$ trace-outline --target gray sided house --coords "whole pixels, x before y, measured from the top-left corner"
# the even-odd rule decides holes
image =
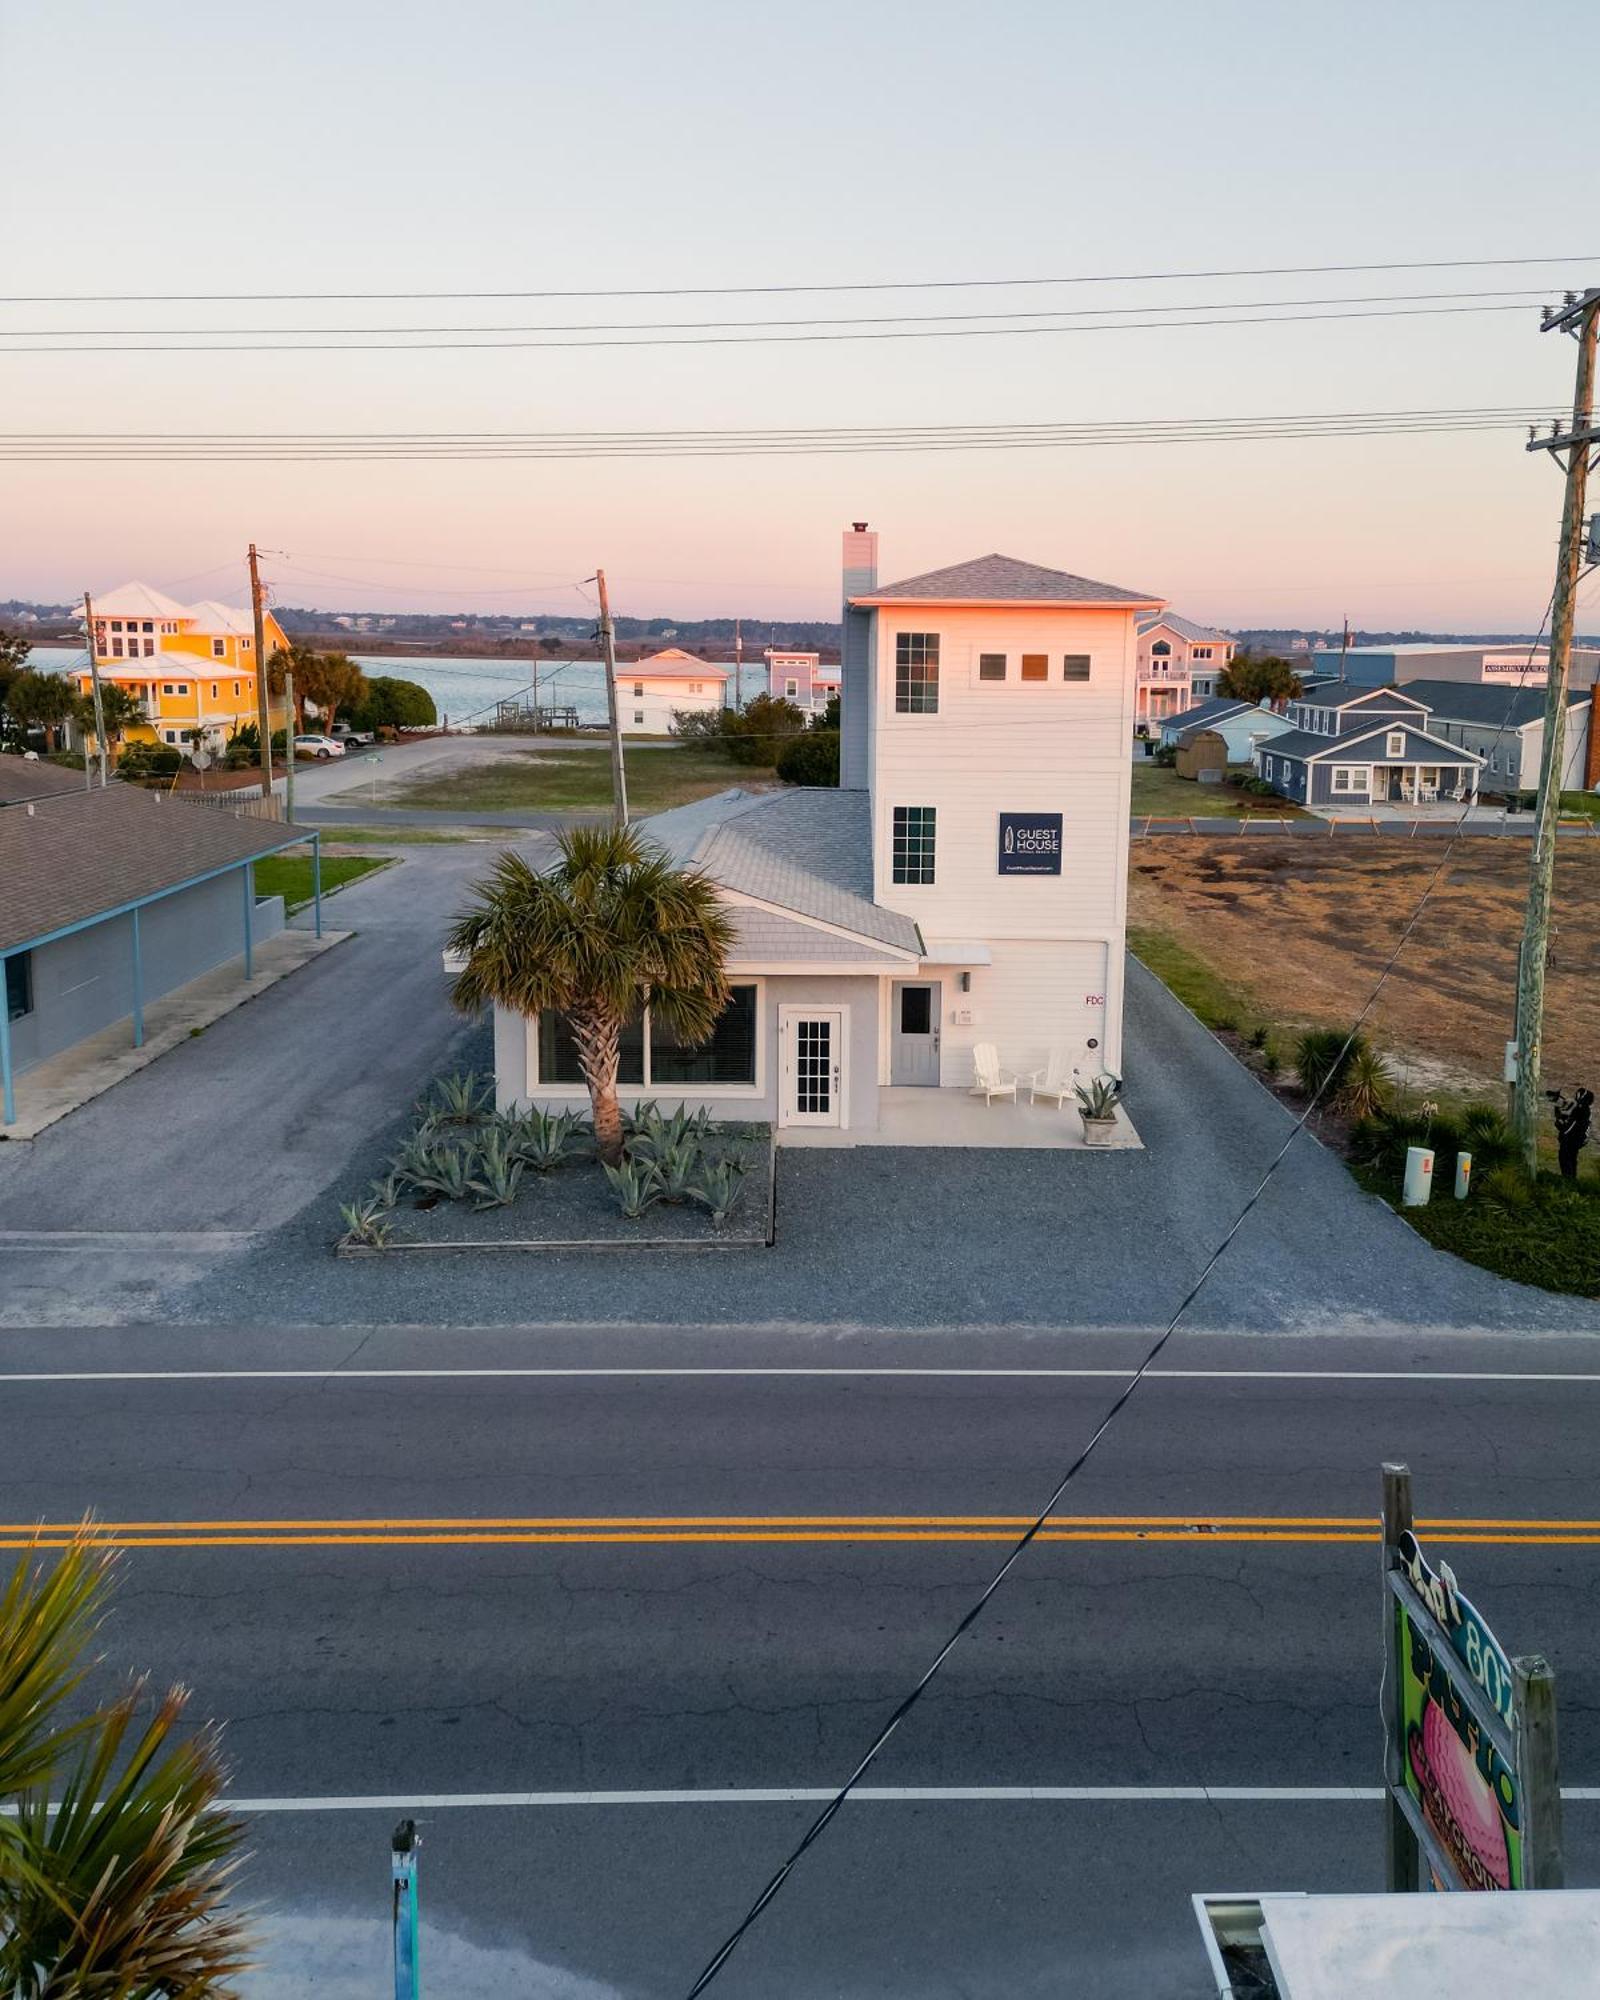
[[[1536,792],[1541,767],[1546,691],[1542,685],[1522,688],[1441,679],[1408,681],[1404,691],[1429,705],[1431,732],[1484,758],[1481,786],[1486,793],[1509,795]],[[1600,705],[1600,687],[1568,689],[1560,790],[1573,791],[1590,788],[1600,774],[1596,756],[1595,714]]]
[[[82,776],[39,766],[0,755],[0,958],[7,1004],[0,1012],[0,1097],[5,1125],[16,1120],[14,1080],[34,1066],[125,1020],[135,1047],[144,1043],[144,1007],[201,975],[237,959],[250,976],[253,949],[284,926],[283,899],[255,897],[253,862],[306,839],[306,832],[148,793],[117,782],[85,791]]]
[[[1258,746],[1254,760],[1258,773],[1284,797],[1311,808],[1384,804],[1426,804],[1474,796],[1483,759],[1432,730],[1429,706],[1407,691],[1335,683],[1304,694],[1289,704],[1290,731]]]

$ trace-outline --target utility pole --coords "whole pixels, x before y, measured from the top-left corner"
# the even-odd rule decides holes
[[[257,547],[252,541],[248,553],[254,639],[260,759],[264,800],[272,797],[271,735],[267,664],[264,654],[263,594],[260,579]],[[293,760],[292,711],[286,729],[286,757]]]
[[[1347,613],[1343,622],[1343,630],[1340,657],[1340,668],[1339,679],[1341,683],[1345,682],[1347,670],[1347,657],[1349,649],[1351,635]]]
[[[743,708],[742,681],[742,633],[741,620],[736,617],[735,626],[735,670],[736,690],[735,709],[740,713]]]
[[[1566,433],[1554,425],[1547,438],[1530,438],[1527,450],[1545,450],[1565,466],[1566,478],[1556,580],[1552,601],[1551,636],[1539,783],[1517,994],[1514,1135],[1529,1175],[1536,1172],[1545,979],[1565,742],[1566,704],[1577,585],[1582,564],[1582,541],[1589,455],[1600,434],[1593,418],[1597,341],[1600,332],[1600,288],[1590,288],[1544,316],[1541,331],[1562,330],[1574,333],[1579,347],[1571,427]]]
[[[91,680],[94,722],[101,787],[106,787],[108,780],[107,756],[101,687],[96,650],[92,600],[88,591],[83,594]]]
[[[292,825],[294,818],[294,755],[293,746],[286,733],[285,812],[286,821]],[[292,718],[294,711],[294,691],[292,670],[285,669],[285,702],[288,715]]]
[[[617,827],[627,826],[628,818],[625,776],[618,700],[614,636],[604,570],[597,570],[595,578],[600,606],[600,637],[605,665],[613,784],[613,816]]]

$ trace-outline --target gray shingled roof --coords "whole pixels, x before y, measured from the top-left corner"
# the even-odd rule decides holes
[[[205,875],[292,844],[305,836],[284,825],[236,818],[225,810],[171,801],[120,783],[102,789],[78,790],[0,812],[0,950],[10,950]]]
[[[1158,594],[1130,590],[994,553],[870,590],[855,601],[868,604],[885,599],[898,599],[909,603],[976,600],[1077,603],[1160,603]]]
[[[1296,700],[1317,707],[1339,709],[1371,696],[1399,697],[1399,707],[1411,702],[1426,706],[1422,698],[1413,694],[1409,688],[1402,689],[1390,684],[1371,686],[1336,680],[1304,691]]]
[[[0,807],[74,791],[85,791],[84,774],[44,761],[33,762],[16,755],[0,755]]]
[[[1207,727],[1228,716],[1258,708],[1259,704],[1237,698],[1216,696],[1204,699],[1184,710],[1169,716],[1151,719],[1162,730],[1176,730],[1184,734]]]
[[[693,864],[727,889],[903,950],[921,953],[921,938],[914,920],[872,901],[870,801],[867,792],[796,787],[779,793],[753,795],[732,791],[641,821],[640,830],[659,842],[681,864]]]
[[[735,903],[727,911],[735,926],[736,940],[728,956],[734,968],[747,966],[758,969],[767,964],[860,964],[864,969],[898,967],[904,970],[904,960],[863,939],[842,937],[765,909]]]
[[[1517,729],[1544,716],[1547,692],[1543,686],[1514,689],[1502,685],[1441,680],[1420,680],[1406,683],[1401,691],[1425,702],[1438,720]],[[1589,689],[1569,689],[1568,708],[1587,705],[1591,698]]]
[[[1399,761],[1435,763],[1482,763],[1482,757],[1411,726],[1403,726],[1407,745],[1399,757],[1392,759],[1373,741],[1404,725],[1380,720],[1369,729],[1356,730],[1336,736],[1304,731],[1290,731],[1261,743],[1263,753],[1307,760],[1362,763]]]
[[[1231,642],[1232,635],[1199,624],[1170,611],[1160,611],[1139,617],[1136,622],[1139,633],[1143,635],[1159,626],[1168,628],[1190,642]]]

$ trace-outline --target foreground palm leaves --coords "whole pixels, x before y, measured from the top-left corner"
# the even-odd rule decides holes
[[[81,1535],[53,1566],[20,1564],[0,1598],[0,1798],[16,1815],[0,1821],[0,1995],[5,2000],[223,2000],[249,1962],[246,1928],[223,1902],[238,1864],[243,1824],[217,1806],[225,1780],[214,1733],[177,1734],[188,1695],[170,1689],[147,1718],[144,1683],[79,1722],[61,1723],[61,1705],[83,1680],[114,1560]]]

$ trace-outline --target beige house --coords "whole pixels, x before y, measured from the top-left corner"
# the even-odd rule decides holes
[[[1158,723],[1215,694],[1221,674],[1237,649],[1237,642],[1227,634],[1197,624],[1169,611],[1139,619],[1136,691],[1135,726]]]

